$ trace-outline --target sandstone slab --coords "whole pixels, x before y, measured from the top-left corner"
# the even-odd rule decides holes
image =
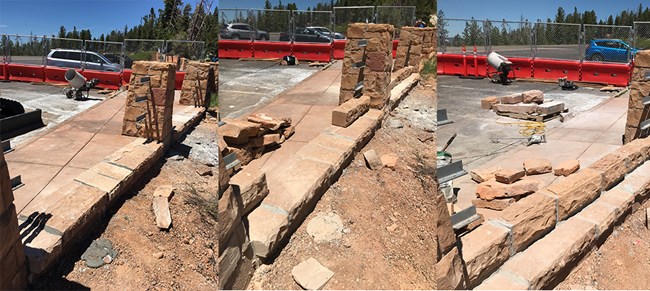
[[[519,93],[515,93],[515,94],[508,95],[499,97],[499,102],[502,104],[515,104],[523,102],[523,94]]]
[[[292,268],[292,276],[295,281],[303,288],[309,290],[320,290],[333,277],[334,273],[322,265],[315,258],[310,258],[302,262]]]
[[[580,162],[577,160],[569,160],[562,162],[555,167],[554,170],[554,174],[557,176],[565,176],[565,177],[577,171],[580,167]]]
[[[169,202],[166,197],[154,196],[152,205],[153,211],[155,216],[156,224],[160,229],[164,229],[166,230],[170,228],[172,222],[171,215],[169,207]]]
[[[524,170],[516,169],[503,169],[495,173],[495,175],[496,181],[507,184],[511,184],[520,179],[524,177],[525,175],[526,174]]]
[[[542,174],[551,172],[553,168],[552,167],[551,161],[547,159],[528,159],[523,162],[523,165],[527,175],[531,175]]]
[[[540,181],[532,179],[518,181],[511,184],[505,184],[492,180],[481,183],[476,189],[476,195],[482,199],[487,200],[492,200],[496,198],[504,198],[521,196],[533,193],[539,189]]]
[[[558,216],[560,220],[563,220],[569,216],[577,212],[597,197],[602,189],[603,175],[597,171],[589,169],[584,169],[576,173],[554,183],[547,187],[548,191],[558,196]]]
[[[530,288],[530,284],[524,279],[516,275],[506,271],[500,270],[493,274],[473,290],[527,290]]]
[[[235,192],[238,193],[241,198],[244,214],[250,213],[254,208],[256,206],[268,195],[269,191],[266,180],[266,174],[263,172],[253,167],[244,167],[241,171],[234,175],[230,180],[230,184]]]
[[[443,290],[465,289],[465,277],[463,271],[462,260],[457,248],[455,246],[450,252],[443,256],[441,260],[435,265],[437,288]]]
[[[489,96],[482,99],[481,100],[481,108],[484,109],[492,109],[493,105],[498,104],[499,104],[499,100],[498,97],[493,96]]]
[[[485,223],[461,238],[462,244],[462,255],[467,269],[469,285],[470,288],[474,287],[493,272],[510,257],[509,230],[505,227],[496,225],[491,223]]]
[[[479,183],[481,183],[490,180],[494,180],[495,178],[496,173],[502,169],[503,168],[497,167],[490,167],[492,168],[478,169],[474,169],[470,171],[470,175],[472,179],[473,180]]]
[[[377,154],[374,149],[371,149],[363,153],[366,162],[370,169],[374,170],[378,170],[382,168],[384,166],[383,165]]]
[[[561,112],[565,110],[565,104],[564,102],[556,101],[552,101],[550,102],[549,102],[537,105],[536,109],[536,113],[543,116],[548,115],[556,114]]]
[[[503,224],[511,228],[513,247],[515,251],[520,251],[524,249],[536,240],[555,227],[556,221],[556,212],[557,202],[555,198],[549,195],[544,190],[530,195],[522,199],[511,205],[502,212],[501,217],[505,223]]]
[[[399,158],[398,157],[397,155],[393,154],[389,154],[385,155],[382,155],[380,158],[381,161],[384,166],[391,169],[395,169],[396,166]]]
[[[542,104],[544,101],[544,96],[543,91],[539,90],[530,90],[522,93],[523,101],[525,103],[533,103]]]
[[[495,210],[499,211],[503,210],[507,207],[517,201],[513,198],[498,198],[492,200],[476,199],[472,200],[472,204],[476,206],[478,208],[482,208]]]

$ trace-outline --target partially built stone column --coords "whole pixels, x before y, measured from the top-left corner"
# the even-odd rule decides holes
[[[214,84],[214,78],[209,82],[209,76],[214,77],[214,72],[209,72],[215,68],[211,63],[203,63],[196,61],[186,62],[185,71],[179,103],[185,105],[190,105],[202,107],[206,106],[205,102],[209,99],[209,93],[216,92],[214,86],[208,86],[208,83]]]
[[[17,290],[24,289],[27,284],[27,266],[22,242],[20,238],[16,209],[13,202],[14,200],[7,164],[4,157],[4,153],[0,152],[0,290]]]
[[[650,133],[650,129],[643,130],[644,121],[650,120],[650,50],[644,50],[636,53],[630,89],[626,127],[623,142],[627,143],[642,136],[646,136]]]
[[[124,117],[122,134],[124,135],[148,138],[152,138],[159,141],[164,141],[171,133],[175,83],[175,76],[176,66],[170,63],[147,61],[136,61],[133,65],[127,96],[125,113]],[[148,82],[143,82],[143,77],[150,77]]]
[[[387,24],[377,24],[355,23],[348,25],[347,38],[344,57],[342,73],[341,90],[339,101],[339,105],[355,97],[366,96],[370,98],[370,106],[374,108],[383,108],[386,104],[389,98],[389,90],[392,56],[392,37],[394,26]],[[363,82],[363,90],[355,95],[355,88],[359,82]]]
[[[393,72],[408,66],[413,66],[416,72],[421,69],[421,62],[429,58],[432,52],[435,52],[437,40],[436,29],[431,27],[420,28],[416,27],[402,27],[400,31],[400,40],[397,47],[395,63],[393,70]]]

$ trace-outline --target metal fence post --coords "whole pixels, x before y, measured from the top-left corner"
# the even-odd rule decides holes
[[[488,54],[489,52],[490,34],[490,30],[491,22],[487,19],[483,21],[483,30],[485,35],[484,39],[485,47],[485,53]]]

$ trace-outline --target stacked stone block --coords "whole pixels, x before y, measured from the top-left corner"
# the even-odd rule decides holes
[[[183,81],[179,103],[183,105],[190,105],[204,107],[210,93],[216,92],[216,86],[214,83],[214,66],[210,63],[203,63],[196,61],[190,61],[186,63],[185,70],[185,75]]]
[[[172,130],[172,119],[175,84],[175,76],[176,66],[170,63],[146,61],[137,61],[133,63],[132,71],[126,103],[122,134],[124,135],[148,138],[150,137],[163,142],[170,134]],[[150,83],[141,83],[141,78],[146,76],[150,77]],[[150,85],[154,96],[151,96]]]
[[[23,247],[18,227],[18,223],[16,209],[13,203],[14,198],[7,165],[3,153],[0,151],[0,251],[0,290],[4,290],[25,289],[27,280],[27,266]]]
[[[650,98],[650,50],[638,51],[635,57],[634,67],[631,84],[626,127],[624,138],[624,144],[638,138],[643,134],[647,134],[649,130],[642,132],[640,126],[643,121],[650,119],[650,105],[644,105],[644,100],[648,101]]]
[[[355,23],[348,26],[347,37],[342,72],[341,91],[339,99],[339,106],[354,97],[354,88],[359,81],[363,81],[364,88],[362,94],[370,98],[370,107],[381,109],[386,105],[390,95],[389,87],[392,58],[392,44],[393,26],[388,24],[377,24]],[[365,61],[365,66],[361,68],[355,67],[355,64]],[[363,40],[367,40],[367,46],[361,48],[359,45]]]
[[[413,27],[402,27],[400,33],[400,40],[397,47],[395,63],[393,70],[396,71],[408,66],[412,66],[419,72],[421,62],[427,58],[431,53],[435,52],[437,40],[436,35],[436,29],[428,27],[423,28]]]

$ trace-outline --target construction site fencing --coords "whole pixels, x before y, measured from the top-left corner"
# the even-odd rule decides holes
[[[399,33],[402,27],[407,26],[414,26],[416,19],[416,7],[412,6],[377,6],[376,11],[376,23],[389,23],[393,25],[395,29],[394,39],[399,39]]]
[[[493,50],[506,57],[523,58],[539,58],[561,60],[568,60],[615,63],[628,63],[632,61],[635,49],[643,49],[650,48],[650,22],[635,22],[634,26],[626,26],[540,22],[497,20],[489,20],[445,18],[438,18],[438,26],[439,53],[460,54],[464,51],[468,54],[473,54],[475,46],[478,55],[486,55]]]

